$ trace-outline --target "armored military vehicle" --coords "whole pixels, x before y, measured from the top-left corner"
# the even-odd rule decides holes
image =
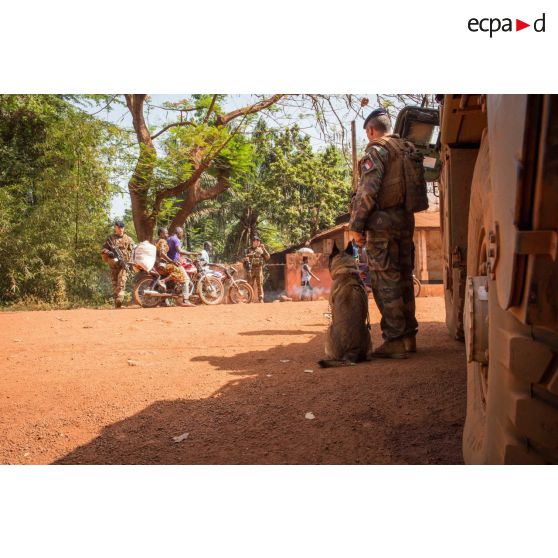
[[[439,185],[447,327],[452,337],[465,340],[467,360],[467,412],[463,438],[463,454],[466,463],[558,463],[558,95],[469,95],[438,95],[439,108],[410,107],[401,111],[395,131],[412,140],[425,153],[425,166],[429,180],[437,180]]]

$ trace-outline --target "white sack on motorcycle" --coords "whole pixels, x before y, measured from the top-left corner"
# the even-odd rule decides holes
[[[155,263],[156,257],[156,246],[148,241],[142,241],[136,248],[134,253],[133,260],[134,265],[148,272],[152,269]]]

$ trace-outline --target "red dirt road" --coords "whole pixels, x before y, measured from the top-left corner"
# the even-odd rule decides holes
[[[108,310],[83,309],[67,311],[0,313],[0,463],[108,463],[117,464],[140,463],[262,463],[386,463],[461,463],[461,435],[465,410],[465,367],[464,346],[447,336],[442,298],[421,298],[417,300],[417,315],[421,327],[418,339],[420,352],[405,361],[375,361],[346,368],[320,370],[315,362],[323,356],[326,302],[286,303],[241,306]],[[378,312],[371,300],[374,342],[379,343]],[[171,438],[188,432],[187,440],[176,443]],[[306,412],[313,412],[315,420],[305,419]]]

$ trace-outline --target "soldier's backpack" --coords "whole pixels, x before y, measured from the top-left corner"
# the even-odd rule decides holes
[[[382,182],[382,187],[378,199],[380,209],[385,209],[397,205],[396,200],[405,206],[407,210],[414,213],[426,210],[429,206],[424,168],[424,156],[418,152],[413,144],[398,137],[389,135],[374,140],[370,143],[384,147],[388,150],[390,162],[400,161],[398,164],[390,164]]]

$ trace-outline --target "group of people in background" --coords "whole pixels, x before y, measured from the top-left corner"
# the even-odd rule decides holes
[[[195,259],[203,265],[210,264],[210,255],[213,249],[211,241],[205,241],[202,250],[198,252],[184,250],[182,242],[184,234],[183,228],[177,227],[171,236],[166,227],[159,227],[158,232],[158,239],[156,245],[156,259],[155,268],[160,275],[159,285],[166,290],[166,282],[171,281],[182,285],[182,305],[191,307],[195,306],[189,300],[192,290],[190,277],[180,262],[183,257]],[[134,246],[132,238],[125,233],[125,225],[123,221],[115,220],[113,233],[106,240],[101,252],[102,259],[109,267],[114,303],[116,308],[121,308],[124,301],[127,278],[129,273],[127,264],[131,262]],[[253,235],[251,246],[246,252],[243,262],[250,283],[259,302],[264,302],[264,285],[263,267],[271,256],[258,235]],[[125,261],[120,261],[115,252],[119,252]]]

